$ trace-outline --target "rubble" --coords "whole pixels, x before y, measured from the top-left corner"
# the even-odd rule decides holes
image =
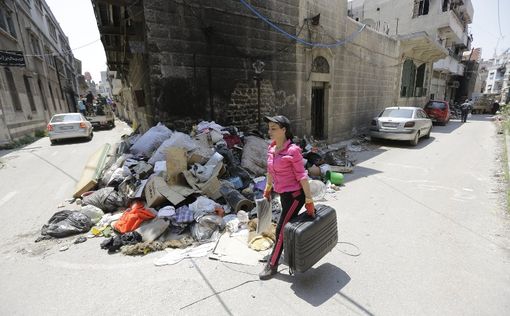
[[[261,198],[265,183],[267,149],[270,142],[256,133],[244,135],[234,127],[224,127],[214,122],[201,122],[188,134],[170,130],[160,122],[143,134],[124,135],[116,145],[105,144],[91,156],[85,167],[81,178],[69,203],[73,204],[78,209],[58,211],[42,229],[39,240],[88,233],[75,239],[75,244],[85,242],[91,238],[105,238],[100,246],[111,254],[142,255],[158,251],[166,251],[168,255],[154,261],[155,265],[173,264],[185,258],[209,255],[211,259],[248,264],[256,264],[274,244],[275,225],[281,212],[281,204],[277,195],[270,202]],[[329,146],[324,142],[306,138],[293,140],[302,146],[305,166],[311,179],[310,186],[315,200],[319,201],[338,191],[342,183],[334,183],[332,174],[353,172],[353,165],[346,152],[363,150],[365,142],[362,138],[343,146]],[[243,241],[245,249],[239,250],[239,240]]]

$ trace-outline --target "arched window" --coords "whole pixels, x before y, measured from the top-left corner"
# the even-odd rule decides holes
[[[424,63],[417,68],[416,75],[416,91],[415,96],[417,97],[421,97],[425,95],[426,95],[425,83],[426,79],[426,64]]]
[[[330,69],[328,61],[324,58],[325,57],[319,56],[315,58],[312,65],[312,72],[321,73],[329,73],[330,71]]]
[[[402,71],[401,90],[400,96],[403,97],[413,97],[414,95],[415,80],[416,72],[416,66],[415,66],[413,61],[409,59],[408,59],[404,62]]]

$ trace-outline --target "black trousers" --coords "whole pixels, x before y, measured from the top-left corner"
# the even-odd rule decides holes
[[[461,120],[462,122],[466,122],[469,111],[465,110],[464,109],[461,113]]]
[[[283,241],[284,227],[290,220],[298,215],[299,211],[303,206],[305,202],[305,196],[302,189],[297,191],[281,193],[280,195],[282,207],[282,212],[276,228],[276,239],[274,247],[268,262],[272,266],[277,266],[283,249]]]

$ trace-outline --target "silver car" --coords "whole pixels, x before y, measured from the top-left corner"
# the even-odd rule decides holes
[[[86,138],[91,140],[93,136],[93,130],[92,125],[82,114],[78,113],[65,113],[61,114],[57,114],[52,117],[47,127],[49,138],[52,144],[55,144],[57,140],[72,138]]]
[[[432,127],[432,121],[422,109],[417,107],[388,107],[377,117],[371,121],[370,130],[370,135],[372,140],[381,139],[398,140],[409,141],[413,146],[417,145],[420,138],[422,137],[429,138]]]

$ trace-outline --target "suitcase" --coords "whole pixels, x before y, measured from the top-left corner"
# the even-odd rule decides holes
[[[284,261],[288,264],[291,275],[294,271],[301,272],[305,272],[316,263],[336,246],[338,239],[336,210],[329,206],[318,204],[316,207],[316,217],[312,218],[304,212],[284,226]]]

